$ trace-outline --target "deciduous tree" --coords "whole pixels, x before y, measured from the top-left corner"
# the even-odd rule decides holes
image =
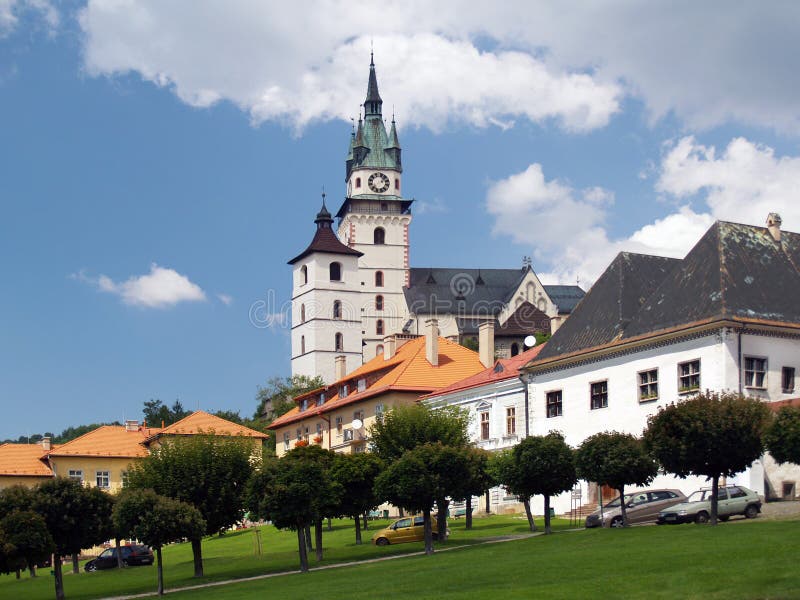
[[[48,530],[44,519],[39,515],[31,511],[22,511],[16,510],[5,515],[0,521],[0,528],[4,533],[5,541],[15,547],[14,555],[20,568],[28,567],[31,577],[35,577],[36,565],[47,560],[54,549],[53,539]]]
[[[337,454],[331,468],[331,476],[342,487],[341,501],[339,505],[340,514],[354,519],[356,544],[362,544],[361,534],[360,516],[373,509],[380,503],[380,499],[376,496],[374,489],[375,480],[384,467],[383,461],[376,455],[372,453],[361,453],[357,454]]]
[[[796,464],[800,464],[800,407],[783,407],[778,412],[774,420],[769,426],[764,436],[765,446],[775,460],[780,463],[790,462]]]

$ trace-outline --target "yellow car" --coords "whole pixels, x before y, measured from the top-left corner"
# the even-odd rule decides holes
[[[387,527],[376,532],[372,538],[372,544],[379,546],[383,546],[400,543],[424,541],[424,517],[420,516],[402,518],[395,521]],[[434,541],[438,539],[438,528],[434,514],[431,517],[432,537]]]

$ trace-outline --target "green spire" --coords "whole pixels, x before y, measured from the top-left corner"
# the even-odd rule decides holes
[[[376,116],[380,117],[382,106],[382,100],[379,93],[372,51],[371,57],[367,96],[364,104],[366,117],[372,116]]]
[[[387,148],[395,148],[399,149],[401,148],[398,137],[396,129],[396,124],[393,116],[391,126]]]

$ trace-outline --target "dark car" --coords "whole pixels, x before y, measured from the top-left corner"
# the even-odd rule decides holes
[[[153,551],[147,546],[143,545],[128,545],[120,547],[123,566],[152,565],[154,561]],[[104,551],[96,558],[87,562],[85,566],[85,571],[90,572],[102,569],[117,568],[117,552],[116,548],[111,548]]]

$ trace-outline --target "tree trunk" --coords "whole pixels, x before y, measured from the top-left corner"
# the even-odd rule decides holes
[[[448,500],[442,498],[437,500],[437,533],[438,541],[445,541],[447,538],[447,513],[449,504]]]
[[[191,544],[193,556],[194,566],[194,577],[198,578],[204,576],[202,557],[201,538],[191,539]]]
[[[72,563],[72,568],[73,574],[80,574],[79,563],[79,557],[78,553],[73,553],[71,557]]]
[[[115,545],[116,551],[117,565],[118,569],[123,567],[120,544],[120,540],[119,538],[115,538]]]
[[[315,522],[315,536],[316,554],[316,558],[317,562],[321,562],[323,559],[323,544],[322,540],[323,534],[322,527],[324,526],[321,518]]]
[[[328,531],[332,531],[333,529],[332,524],[332,520],[333,519],[329,518],[327,520],[327,529]]]
[[[37,576],[36,573],[36,566],[32,564],[30,565],[29,566],[29,574],[31,578],[35,578]]]
[[[156,547],[157,569],[157,591],[158,595],[163,595],[164,593],[163,571],[162,556],[162,551],[161,547]]]
[[[466,512],[465,513],[465,530],[472,530],[472,497],[470,493],[466,499],[465,508]]]
[[[490,490],[486,490],[485,495],[485,509],[486,514],[490,514],[491,513],[490,498]]]
[[[311,527],[309,523],[304,529],[304,533],[306,541],[306,546],[309,551],[314,550],[311,532]]]
[[[424,518],[424,539],[425,551],[426,555],[430,555],[434,553],[432,538],[431,515],[430,509],[426,508],[423,512]]]
[[[21,571],[20,567],[17,567],[15,570],[16,578],[17,580],[21,579]]]
[[[628,521],[626,508],[626,504],[624,500],[624,486],[620,486],[618,489],[620,495],[620,499],[621,515],[623,523],[623,527],[628,527],[629,525]]]
[[[55,586],[55,590],[56,600],[64,600],[63,578],[62,567],[62,556],[56,553],[53,558],[53,562]]]
[[[546,494],[544,496],[544,510],[545,534],[551,534],[551,527],[550,504],[550,496]]]
[[[306,543],[305,528],[300,525],[297,529],[298,546],[300,562],[300,570],[305,573],[309,571]]]
[[[363,527],[365,531],[367,531],[369,527],[368,526],[368,512],[365,512],[363,515]]]
[[[399,513],[399,517],[402,518],[404,517],[404,512],[402,507],[400,507],[399,509],[398,507]]]
[[[355,530],[356,544],[361,546],[362,542],[361,529],[360,525],[361,521],[358,515],[356,515],[354,520],[355,524]]]
[[[711,513],[711,525],[717,525],[718,521],[718,502],[719,480],[719,475],[714,475],[712,478],[712,490]]]
[[[531,511],[530,502],[530,497],[523,498],[523,504],[528,521],[529,525],[530,532],[536,532],[536,527],[534,519]]]

